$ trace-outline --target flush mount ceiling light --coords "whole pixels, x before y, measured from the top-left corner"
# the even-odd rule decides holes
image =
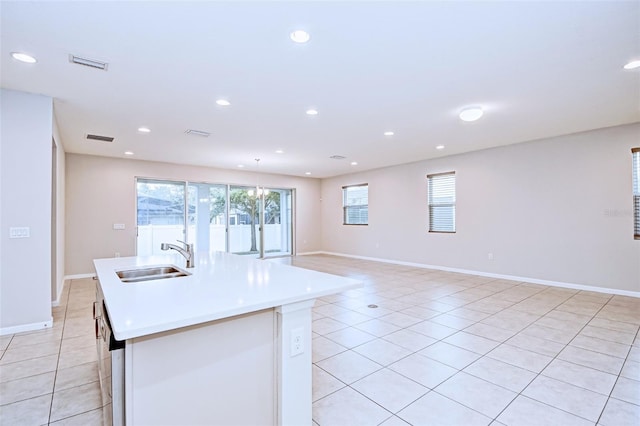
[[[284,152],[283,150],[279,149],[280,150],[276,150],[275,153],[279,154],[283,154]]]
[[[306,112],[307,115],[314,116],[318,115],[318,111],[315,109],[308,109]]]
[[[441,150],[445,148],[445,146],[443,145],[439,145],[435,147],[437,150]]]
[[[623,69],[630,70],[635,69],[640,67],[640,60],[634,60],[624,65]]]
[[[125,151],[124,154],[128,156],[131,156],[135,154],[131,151]]]
[[[386,131],[385,133],[384,131],[384,136],[393,136],[394,134],[394,132],[392,131]]]
[[[354,161],[350,163],[353,167],[354,166],[358,165],[358,163]]]
[[[303,30],[296,30],[292,32],[291,31],[290,36],[291,40],[297,43],[305,43],[309,41],[310,39],[310,34]]]
[[[217,101],[216,99],[216,104],[220,106],[229,106],[230,104],[230,102],[228,100],[224,99],[218,99]]]
[[[18,52],[12,52],[11,55],[13,58],[19,61],[26,63],[36,63],[37,61],[34,57],[24,53]]]
[[[463,108],[459,114],[459,118],[464,121],[470,122],[475,121],[482,117],[484,112],[482,108],[477,106],[472,107]]]
[[[136,130],[138,130],[138,132],[143,133],[149,133],[152,131],[149,128],[145,127],[140,127]]]
[[[305,175],[311,175],[311,172],[305,172]]]
[[[240,168],[244,168],[244,165],[242,164],[238,164],[237,167]]]

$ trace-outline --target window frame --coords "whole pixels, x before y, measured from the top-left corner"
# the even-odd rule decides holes
[[[633,206],[633,218],[634,240],[640,240],[640,147],[631,149],[632,155],[632,184]]]
[[[369,222],[368,217],[368,197],[369,199],[368,189],[369,183],[363,183],[359,184],[348,185],[342,186],[343,219],[343,225],[354,226],[368,226]],[[347,205],[347,190],[350,188],[356,188],[359,187],[367,187],[367,204],[355,204]],[[357,207],[361,208],[366,205],[367,211],[367,223],[348,223],[347,221],[348,215],[347,213],[350,207]]]
[[[456,194],[456,171],[454,171],[435,173],[426,175],[427,181],[427,189],[428,231],[430,233],[455,234],[457,232],[456,219],[456,203],[457,199]],[[433,203],[431,195],[432,191],[433,179],[435,177],[447,176],[448,175],[453,176],[453,202],[445,203]],[[448,206],[452,207],[452,215],[453,221],[452,226],[452,230],[448,230],[434,229],[432,209],[434,207],[446,207]]]

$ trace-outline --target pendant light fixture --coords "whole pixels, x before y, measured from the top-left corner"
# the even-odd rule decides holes
[[[259,170],[260,158],[255,158],[256,164],[256,183],[255,192],[253,189],[249,189],[247,192],[250,197],[257,195],[257,197],[262,197],[263,195],[265,196],[269,194],[269,190],[264,188],[260,186],[260,179]]]

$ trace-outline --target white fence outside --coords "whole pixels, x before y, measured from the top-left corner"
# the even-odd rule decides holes
[[[165,242],[173,243],[177,240],[184,240],[183,225],[144,225],[138,227],[137,255],[141,256],[161,254],[160,245]],[[251,225],[229,225],[229,252],[249,252],[251,245]],[[282,239],[282,224],[268,224],[264,226],[265,234],[264,238],[265,244],[265,252],[274,251],[288,251],[287,242]],[[212,224],[209,228],[209,251],[225,251],[225,225],[216,225]],[[188,231],[190,242],[194,242],[196,231],[196,226],[189,226]],[[257,242],[259,245],[259,226],[255,224]],[[197,238],[195,238],[196,250],[198,250]]]

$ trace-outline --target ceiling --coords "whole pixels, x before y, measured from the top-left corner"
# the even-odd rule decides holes
[[[320,178],[593,129],[640,121],[640,68],[625,71],[623,64],[640,57],[640,1],[564,2],[353,1],[247,2],[101,2],[1,1],[1,86],[5,88],[52,96],[61,138],[67,152],[237,169],[255,170],[258,157],[261,171]],[[458,117],[459,110],[470,105],[481,105],[486,113],[476,122],[462,122]],[[70,54],[109,63],[107,72],[70,63]],[[311,40],[303,45],[292,42],[288,35],[299,28],[310,32]],[[12,58],[10,52],[25,52],[37,58],[36,64],[24,64]],[[88,133],[115,137],[112,143],[85,140]],[[188,129],[210,132],[208,138],[184,133]],[[215,100],[226,99],[232,104],[222,108]],[[305,114],[310,107],[318,110],[316,117]],[[152,131],[145,135],[136,129],[146,126]],[[341,161],[328,158],[335,155],[345,156]]]

